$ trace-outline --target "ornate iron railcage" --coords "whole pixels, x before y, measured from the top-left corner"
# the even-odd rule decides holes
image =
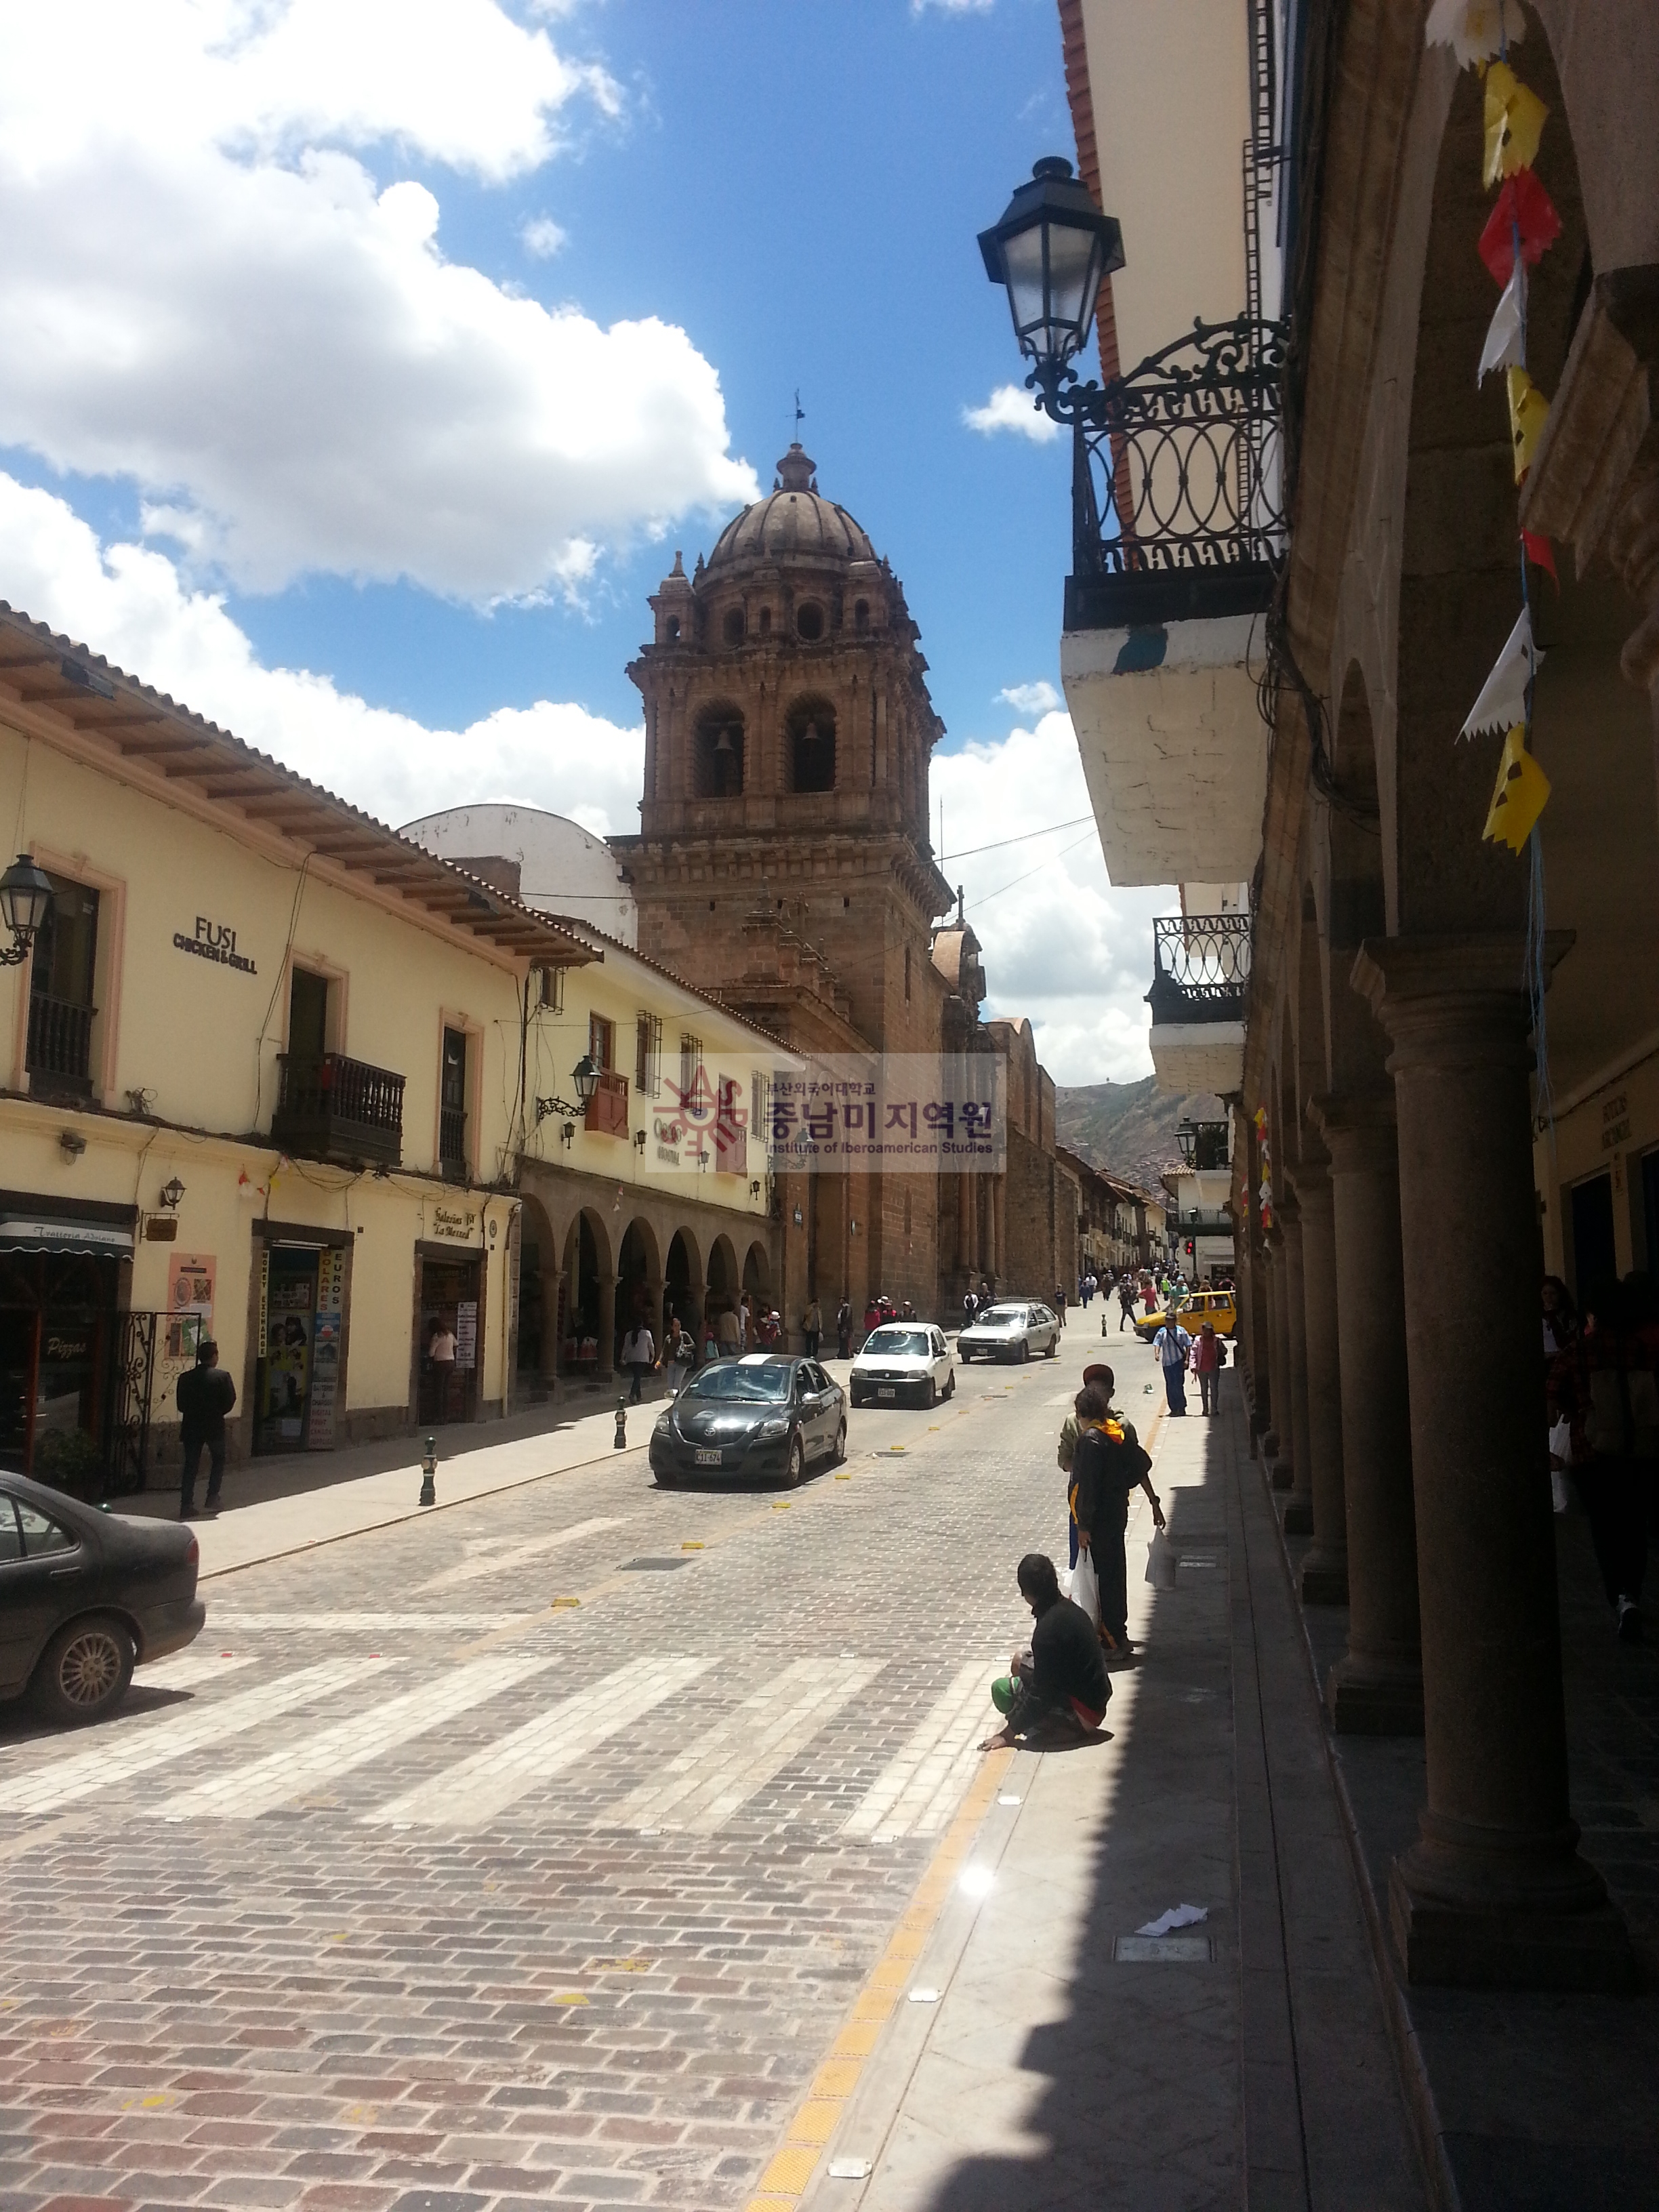
[[[1243,1021],[1250,964],[1251,923],[1248,915],[1162,918],[1154,921],[1155,971],[1147,1000],[1154,1024]]]

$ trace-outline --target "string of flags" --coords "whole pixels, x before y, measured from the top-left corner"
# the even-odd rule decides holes
[[[1550,110],[1510,67],[1510,49],[1522,41],[1524,27],[1519,0],[1434,0],[1425,31],[1427,44],[1450,46],[1461,67],[1474,67],[1482,80],[1484,96],[1483,184],[1498,193],[1477,249],[1500,295],[1480,357],[1476,383],[1501,370],[1505,377],[1515,480],[1518,489],[1532,464],[1547,417],[1550,401],[1532,380],[1526,366],[1528,273],[1561,233],[1562,222],[1533,166]],[[1533,641],[1528,567],[1540,567],[1558,581],[1553,549],[1547,538],[1522,529],[1519,531],[1522,609],[1514,629],[1459,733],[1464,738],[1502,730],[1505,739],[1483,837],[1522,852],[1550,796],[1551,785],[1530,747],[1534,687],[1543,657]]]

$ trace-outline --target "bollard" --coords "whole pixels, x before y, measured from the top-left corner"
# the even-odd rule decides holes
[[[435,1505],[435,1471],[436,1468],[435,1436],[428,1435],[425,1441],[425,1447],[421,1462],[422,1475],[422,1486],[418,1503],[422,1507]]]
[[[626,1421],[627,1414],[626,1401],[619,1398],[617,1404],[615,1434],[613,1439],[613,1448],[622,1449],[627,1447]]]

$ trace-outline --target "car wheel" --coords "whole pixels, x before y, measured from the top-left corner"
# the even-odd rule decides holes
[[[791,1441],[786,1479],[787,1486],[792,1489],[799,1487],[804,1477],[805,1467],[805,1455],[803,1443],[798,1432]]]
[[[836,1466],[843,1465],[847,1455],[847,1425],[844,1419],[839,1426],[831,1458],[831,1464]]]
[[[1046,1357],[1052,1358],[1057,1356],[1059,1346],[1058,1335],[1051,1339],[1046,1352]]]
[[[1029,1339],[1022,1339],[1018,1356],[1020,1364],[1027,1364],[1030,1357],[1030,1349]]]
[[[936,1407],[939,1401],[939,1393],[937,1385],[930,1374],[927,1389],[926,1407],[930,1410]]]
[[[33,1685],[35,1703],[46,1717],[64,1725],[88,1723],[102,1717],[120,1703],[131,1681],[136,1656],[131,1634],[118,1620],[96,1614],[68,1623],[50,1640]]]
[[[956,1386],[956,1376],[954,1367],[948,1376],[945,1390],[943,1395],[946,1401],[953,1397]]]

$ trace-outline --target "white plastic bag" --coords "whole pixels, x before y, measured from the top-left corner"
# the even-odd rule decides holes
[[[1097,1630],[1101,1622],[1097,1578],[1090,1550],[1081,1548],[1071,1577],[1071,1600],[1081,1607]]]
[[[1564,1417],[1551,1426],[1548,1437],[1548,1449],[1552,1462],[1558,1460],[1570,1463],[1571,1449],[1571,1425],[1569,1419]],[[1570,1509],[1570,1493],[1567,1476],[1565,1468],[1552,1464],[1550,1472],[1553,1511],[1559,1516],[1565,1514]]]
[[[1164,1529],[1157,1528],[1148,1548],[1148,1556],[1145,1578],[1147,1583],[1158,1589],[1171,1590],[1176,1587],[1177,1557]]]

